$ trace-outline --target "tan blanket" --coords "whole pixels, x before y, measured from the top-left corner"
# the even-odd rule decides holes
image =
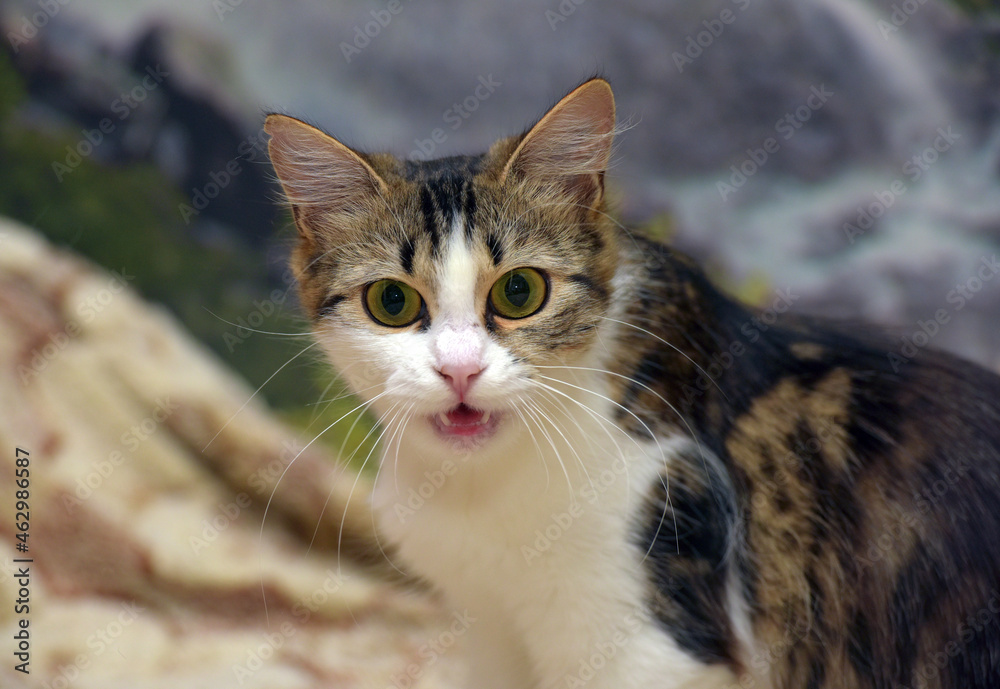
[[[106,273],[54,249],[26,228],[0,221],[0,561],[0,687],[162,688],[454,687],[458,655],[435,643],[448,624],[434,602],[357,565],[361,560],[380,561],[365,490],[319,447],[311,446],[285,471],[302,446],[293,432],[274,419],[248,388],[183,331],[169,315],[142,302],[128,287],[128,275]],[[16,519],[17,490],[27,490],[28,520]]]

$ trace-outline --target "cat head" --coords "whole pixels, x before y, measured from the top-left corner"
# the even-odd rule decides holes
[[[531,405],[546,397],[546,379],[559,378],[560,366],[588,367],[611,303],[618,258],[616,231],[605,212],[604,176],[610,154],[615,122],[613,95],[607,81],[594,78],[568,94],[524,134],[498,141],[484,154],[417,162],[355,151],[308,124],[286,116],[270,115],[265,123],[271,160],[294,216],[300,239],[291,259],[302,299],[320,344],[355,391],[388,425],[408,418],[407,431],[422,443],[466,450],[496,443],[531,420]]]

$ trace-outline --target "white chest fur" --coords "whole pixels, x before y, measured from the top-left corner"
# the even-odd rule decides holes
[[[511,689],[587,686],[593,688],[683,687],[694,681],[698,687],[724,686],[735,679],[728,671],[709,668],[685,654],[649,615],[645,601],[649,584],[641,562],[644,554],[633,537],[645,496],[665,465],[688,441],[680,437],[641,443],[598,419],[611,417],[610,410],[581,411],[547,432],[510,418],[502,451],[480,456],[427,457],[427,452],[403,439],[400,448],[390,447],[392,468],[384,467],[373,498],[383,531],[398,545],[403,564],[438,587],[457,614],[466,618],[472,655],[472,686]]]

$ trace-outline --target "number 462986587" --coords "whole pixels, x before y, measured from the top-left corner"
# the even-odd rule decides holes
[[[16,468],[16,477],[15,484],[17,488],[15,495],[16,499],[15,507],[16,511],[15,520],[15,526],[18,532],[15,537],[20,543],[16,549],[21,552],[26,552],[29,526],[29,496],[30,476],[29,472],[30,452],[17,447],[15,460]]]

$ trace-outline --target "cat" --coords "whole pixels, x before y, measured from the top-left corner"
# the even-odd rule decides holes
[[[285,115],[268,115],[269,153],[299,233],[291,262],[315,336],[337,370],[378,417],[385,432],[372,500],[384,534],[396,545],[399,562],[438,589],[461,623],[453,630],[468,646],[471,688],[825,688],[1000,688],[1000,377],[947,354],[923,350],[912,359],[894,358],[889,340],[787,313],[775,321],[721,293],[689,257],[619,225],[609,214],[604,184],[616,128],[614,95],[606,79],[593,78],[570,92],[523,134],[498,141],[485,154],[416,161],[356,151],[309,125]]]

